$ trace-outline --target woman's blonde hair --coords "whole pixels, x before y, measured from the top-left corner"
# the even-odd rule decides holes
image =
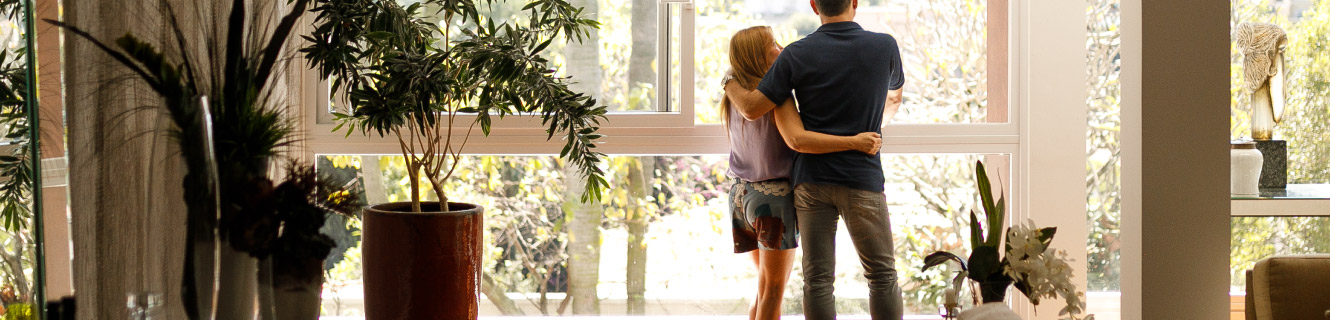
[[[745,89],[751,90],[755,89],[773,62],[768,56],[767,51],[775,41],[774,35],[771,28],[766,26],[755,26],[737,32],[730,41],[729,56],[731,68],[735,82]],[[725,95],[721,104],[722,118],[726,126],[730,125],[730,112],[733,106],[729,98]]]

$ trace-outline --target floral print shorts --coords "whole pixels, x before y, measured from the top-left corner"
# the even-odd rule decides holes
[[[781,250],[797,248],[798,230],[792,190],[788,179],[780,179],[757,182],[749,182],[737,179],[730,192],[730,206],[735,253],[743,253],[758,249],[767,250]]]

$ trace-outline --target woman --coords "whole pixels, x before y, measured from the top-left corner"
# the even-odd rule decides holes
[[[721,107],[732,148],[730,156],[730,175],[736,182],[730,192],[734,244],[736,253],[750,252],[758,270],[758,290],[755,302],[750,309],[750,319],[779,319],[786,281],[791,269],[798,236],[792,192],[789,176],[796,150],[803,153],[824,153],[853,151],[877,154],[881,142],[878,133],[868,132],[851,137],[835,136],[805,131],[798,119],[783,118],[778,129],[772,109],[758,110],[735,104],[729,95],[737,92],[754,90],[781,51],[769,27],[759,26],[740,31],[732,38],[729,54],[732,68],[722,84],[728,93],[722,101]]]

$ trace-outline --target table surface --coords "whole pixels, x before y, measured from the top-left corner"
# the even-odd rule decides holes
[[[1303,216],[1330,217],[1330,184],[1291,184],[1283,189],[1275,189],[1263,188],[1259,197],[1231,197],[1231,216]]]
[[[1305,200],[1325,199],[1330,200],[1330,184],[1289,184],[1286,188],[1282,189],[1272,188],[1261,188],[1259,197],[1245,197],[1233,196],[1232,200],[1296,200],[1300,199]]]

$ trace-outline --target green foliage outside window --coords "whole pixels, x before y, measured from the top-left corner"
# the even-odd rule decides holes
[[[1087,101],[1088,112],[1087,153],[1087,209],[1088,218],[1087,271],[1088,291],[1119,291],[1120,247],[1119,235],[1121,213],[1120,198],[1121,191],[1120,140],[1121,126],[1120,107],[1121,85],[1120,81],[1121,65],[1120,47],[1121,41],[1119,0],[1087,0],[1087,62],[1088,66]]]

